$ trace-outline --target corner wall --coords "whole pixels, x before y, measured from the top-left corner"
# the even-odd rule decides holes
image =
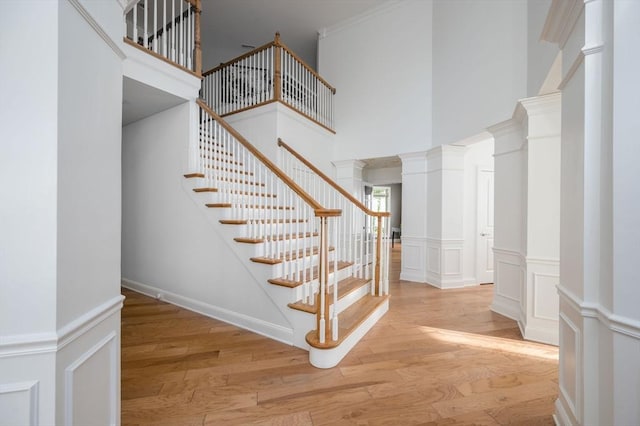
[[[120,178],[122,83],[122,7],[117,1],[101,2],[63,0],[55,2],[37,2],[11,1],[0,4],[0,36],[3,52],[9,59],[0,68],[0,79],[4,84],[0,154],[0,189],[3,199],[0,227],[3,245],[0,260],[0,420],[3,424],[29,425],[50,424],[120,424],[120,310],[122,306],[119,283],[120,267]],[[34,50],[24,46],[38,46],[38,62],[47,66],[34,66]]]

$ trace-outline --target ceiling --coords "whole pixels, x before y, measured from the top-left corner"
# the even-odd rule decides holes
[[[275,33],[280,32],[282,41],[310,65],[315,68],[318,30],[329,27],[388,2],[388,0],[202,0],[201,33],[203,52],[203,61],[206,69],[231,59],[251,49],[242,45],[259,46],[273,40]]]
[[[124,76],[123,81],[123,92],[122,125],[125,126],[131,123],[168,109],[179,104],[186,102],[186,100]]]

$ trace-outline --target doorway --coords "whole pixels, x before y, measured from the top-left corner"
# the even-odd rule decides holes
[[[494,279],[493,252],[492,248],[494,241],[494,171],[488,167],[479,167],[477,173],[477,179],[478,185],[477,194],[476,259],[476,278],[479,284],[493,283]]]

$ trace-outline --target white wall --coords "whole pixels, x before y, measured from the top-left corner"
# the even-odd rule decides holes
[[[510,117],[514,104],[518,99],[526,96],[527,54],[527,3],[523,0],[499,1],[449,0],[434,0],[433,7],[433,124],[432,146],[451,143],[481,132],[489,125]],[[422,28],[428,29],[424,22]]]
[[[431,0],[410,0],[385,6],[348,24],[327,29],[326,35],[319,40],[319,73],[338,89],[335,96],[336,138],[336,149],[333,155],[336,160],[381,157],[426,149],[430,146],[431,126]]]
[[[191,104],[186,103],[126,126],[123,130],[123,207],[122,276],[126,283],[140,284],[155,291],[171,293],[200,303],[220,312],[227,311],[250,318],[256,323],[264,323],[278,327],[291,328],[277,306],[266,295],[262,286],[267,283],[258,283],[244,266],[248,259],[238,259],[229,248],[229,244],[237,244],[229,237],[223,238],[190,197],[183,185],[183,174],[188,172],[189,121]]]
[[[0,335],[0,417],[6,424],[118,424],[120,415],[119,336],[121,298],[119,289],[120,239],[120,145],[122,70],[121,35],[114,30],[121,27],[123,9],[116,0],[84,8],[82,2],[68,1],[55,2],[11,1],[0,4],[0,41],[2,52],[12,59],[0,65],[0,80],[4,82],[1,170],[0,191],[4,201],[1,215],[2,253],[0,257]],[[47,66],[33,67],[33,49],[25,49],[25,45],[38,46],[38,62]]]

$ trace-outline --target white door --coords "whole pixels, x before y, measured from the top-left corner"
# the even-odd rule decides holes
[[[493,257],[494,227],[494,171],[487,168],[478,168],[478,189],[477,198],[478,202],[477,229],[476,265],[477,279],[478,283],[493,283],[494,277]]]

